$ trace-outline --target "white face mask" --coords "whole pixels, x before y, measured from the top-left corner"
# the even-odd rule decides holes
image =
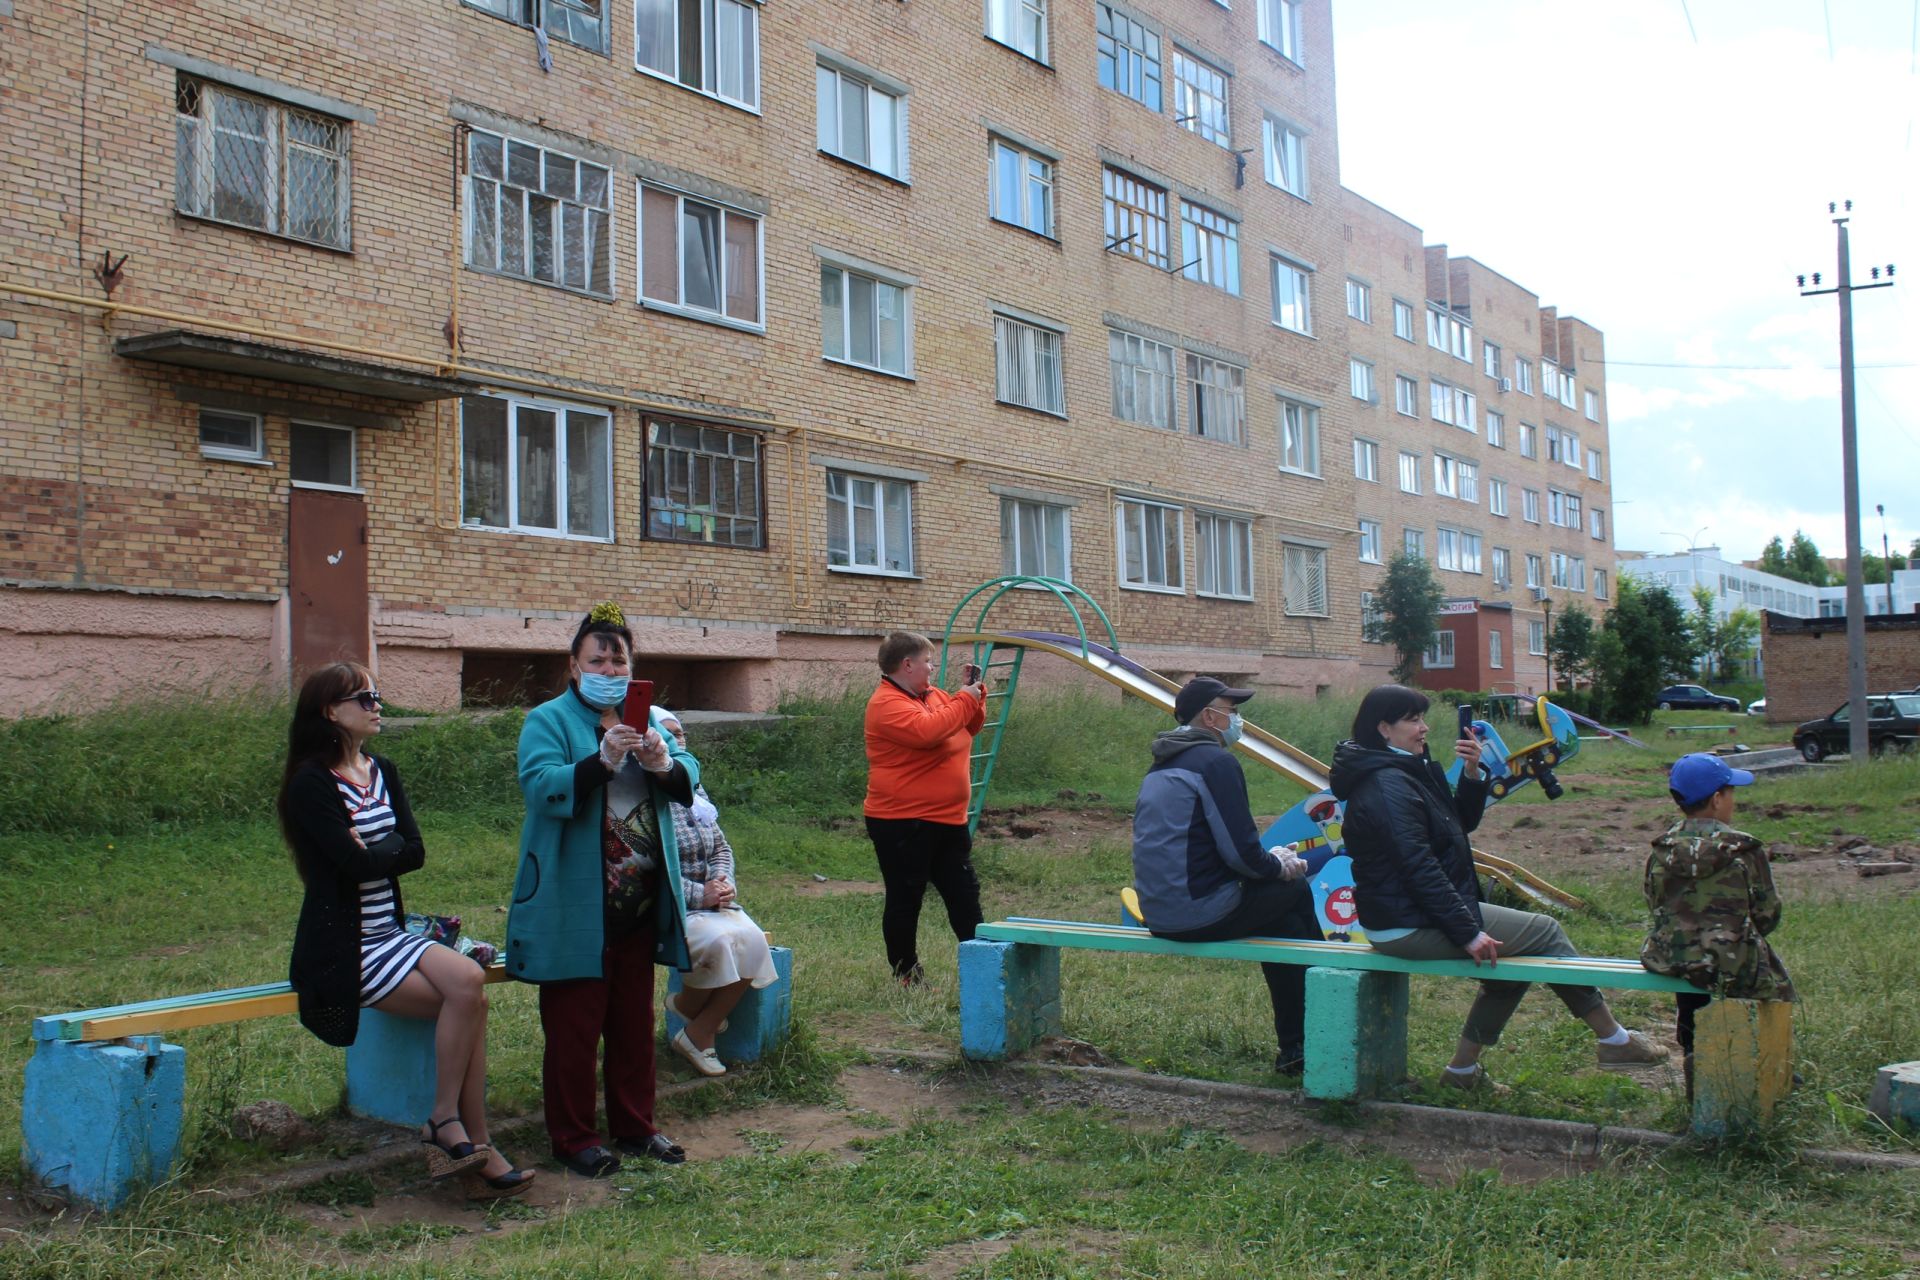
[[[1241,740],[1244,727],[1243,717],[1238,711],[1230,713],[1228,724],[1222,731],[1222,737],[1225,744],[1230,746]]]

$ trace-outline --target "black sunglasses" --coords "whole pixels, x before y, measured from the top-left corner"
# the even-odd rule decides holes
[[[380,706],[380,695],[377,689],[369,689],[336,699],[336,703],[355,702],[364,710],[370,712],[378,710]]]

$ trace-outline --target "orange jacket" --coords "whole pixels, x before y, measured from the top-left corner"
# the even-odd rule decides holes
[[[931,686],[923,698],[915,698],[884,677],[867,704],[863,723],[870,778],[863,811],[866,816],[885,819],[918,819],[954,825],[965,824],[970,795],[969,760],[972,739],[984,723],[984,702],[969,694],[951,694]]]

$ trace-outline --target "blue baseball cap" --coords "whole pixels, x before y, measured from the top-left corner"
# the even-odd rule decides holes
[[[1747,786],[1755,780],[1751,772],[1731,768],[1719,757],[1706,753],[1692,753],[1673,763],[1669,775],[1670,789],[1678,795],[1682,804],[1689,808],[1702,804],[1724,786]]]

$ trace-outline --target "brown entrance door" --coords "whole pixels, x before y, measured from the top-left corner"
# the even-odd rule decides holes
[[[333,661],[370,662],[370,626],[368,593],[367,524],[364,502],[358,495],[293,488],[290,499],[288,589],[290,604],[291,655],[296,688],[308,673]]]

